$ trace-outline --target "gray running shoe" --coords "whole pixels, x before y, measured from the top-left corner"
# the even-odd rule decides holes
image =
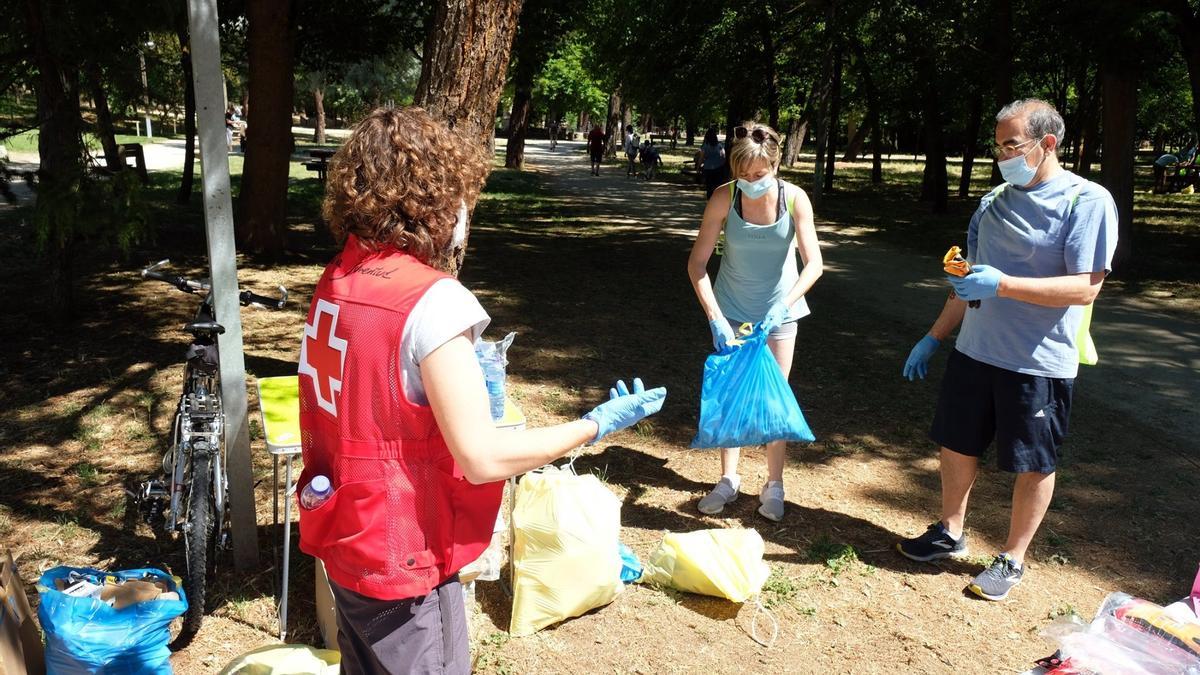
[[[1007,553],[1000,553],[993,561],[990,566],[974,578],[967,588],[973,593],[985,599],[996,601],[1005,599],[1011,589],[1020,583],[1023,577],[1023,567],[1018,565]]]
[[[896,544],[896,549],[899,553],[912,560],[923,562],[927,562],[966,555],[967,551],[965,533],[957,539],[951,536],[940,521],[929,526],[924,534],[917,537],[903,540]]]
[[[785,506],[784,502],[785,498],[783,483],[779,481],[768,481],[764,486],[760,494],[760,506],[758,510],[759,514],[775,522],[781,521],[784,514]]]
[[[733,503],[738,498],[738,487],[733,484],[731,480],[723,476],[713,489],[698,502],[698,509],[702,514],[713,515],[721,513],[727,504]]]

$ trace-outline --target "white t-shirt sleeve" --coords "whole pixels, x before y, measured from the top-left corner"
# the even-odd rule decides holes
[[[401,341],[401,379],[404,392],[410,401],[419,405],[428,405],[419,367],[420,362],[432,352],[456,336],[468,331],[472,341],[476,340],[490,323],[490,318],[473,294],[455,279],[442,279],[432,285],[414,307],[405,326]]]

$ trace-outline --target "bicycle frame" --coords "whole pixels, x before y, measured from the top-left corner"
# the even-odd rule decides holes
[[[189,360],[186,371],[184,390],[179,400],[171,453],[174,466],[166,473],[171,476],[170,504],[167,523],[169,528],[175,530],[182,529],[186,513],[181,497],[189,488],[193,452],[205,452],[211,455],[212,493],[219,544],[223,544],[226,533],[225,518],[226,490],[224,428],[224,418],[220,395],[219,374],[214,370],[208,371]],[[210,302],[206,297],[197,311],[195,321],[215,321]],[[195,337],[189,350],[218,350],[215,341],[205,337]]]

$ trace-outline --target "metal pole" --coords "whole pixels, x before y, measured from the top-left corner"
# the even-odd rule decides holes
[[[140,72],[143,89],[145,109],[145,116],[146,134],[147,138],[153,138],[150,114],[151,105],[148,86],[147,71],[143,51],[140,46],[138,50]]]
[[[247,418],[247,396],[236,266],[234,230],[224,116],[217,15],[217,0],[188,0],[189,22],[200,148],[208,253],[216,318],[227,330],[219,338],[221,387],[225,419],[229,495],[235,566],[243,572],[258,565],[257,528]]]

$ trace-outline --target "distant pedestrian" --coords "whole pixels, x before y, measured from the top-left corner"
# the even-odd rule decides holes
[[[703,143],[697,154],[696,161],[703,174],[706,193],[706,199],[710,198],[716,188],[724,182],[725,149],[718,139],[716,125],[709,127],[705,135]]]
[[[643,175],[648,181],[654,178],[657,168],[662,163],[661,156],[657,148],[653,144],[651,140],[646,139],[640,149],[640,157],[643,170]]]
[[[599,176],[599,169],[605,149],[605,133],[597,123],[593,123],[592,128],[588,135],[588,146],[591,163],[591,169],[592,175]]]
[[[624,142],[623,146],[627,161],[627,177],[636,176],[637,170],[635,163],[639,150],[639,137],[631,125],[625,125],[625,131]]]

